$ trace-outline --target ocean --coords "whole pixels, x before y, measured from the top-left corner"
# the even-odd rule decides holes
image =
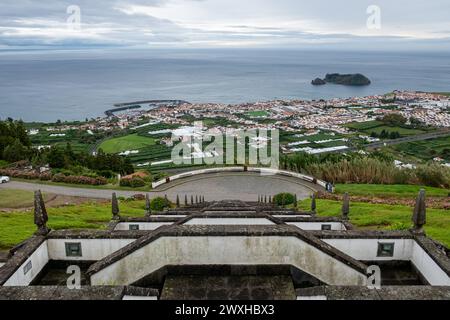
[[[190,50],[140,50],[108,49],[102,50],[0,53],[0,118],[10,117],[27,121],[81,120],[88,118],[100,116],[115,103],[143,100],[178,99],[194,102],[240,103],[278,99],[327,99],[337,97],[363,96],[386,93],[395,90],[417,90],[437,92],[450,91],[450,53],[438,52],[379,52],[288,50],[234,50],[230,49]],[[372,85],[365,87],[350,87],[337,85],[311,86],[311,80],[332,72],[345,73],[362,73],[371,79]]]

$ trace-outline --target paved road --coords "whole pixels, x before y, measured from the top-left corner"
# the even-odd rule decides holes
[[[202,175],[179,180],[163,186],[149,193],[151,197],[167,195],[171,200],[175,200],[178,194],[183,202],[185,195],[200,195],[205,196],[205,200],[209,201],[216,200],[231,200],[254,201],[258,200],[258,195],[274,195],[281,192],[285,192],[296,193],[299,199],[303,199],[309,197],[313,190],[318,189],[317,186],[294,178],[281,176],[262,176],[256,173],[219,173],[215,174]],[[118,196],[130,197],[135,194],[142,194],[142,191],[130,191],[95,189],[88,189],[60,186],[11,181],[10,183],[0,185],[0,189],[4,188],[9,189],[27,190],[31,191],[38,190],[48,193],[69,196],[105,199],[111,198],[112,192],[116,192]]]

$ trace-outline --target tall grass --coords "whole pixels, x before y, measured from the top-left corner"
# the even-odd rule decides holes
[[[420,185],[443,188],[450,188],[450,168],[433,163],[421,165],[414,169],[397,168],[391,161],[386,161],[377,158],[363,157],[356,157],[348,159],[340,159],[336,161],[315,162],[317,163],[307,162],[291,166],[294,171],[304,172],[323,180],[335,183],[379,184],[405,184]]]

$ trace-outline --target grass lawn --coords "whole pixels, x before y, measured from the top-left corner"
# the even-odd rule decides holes
[[[424,187],[412,185],[386,185],[364,184],[336,184],[336,193],[343,193],[347,192],[351,195],[362,196],[371,196],[380,197],[387,196],[391,197],[408,198],[415,198],[418,194],[418,193],[422,188],[426,190],[427,196],[438,197],[449,197],[450,190],[430,187]]]
[[[97,185],[72,184],[59,182],[48,181],[38,180],[32,180],[17,178],[13,178],[12,177],[13,181],[18,181],[28,183],[38,184],[45,185],[50,185],[66,187],[85,189],[90,189],[113,190],[136,191],[148,191],[152,190],[150,185],[138,188],[124,187],[117,184]]]
[[[135,150],[150,146],[155,145],[156,142],[154,138],[140,136],[137,134],[132,134],[126,136],[115,138],[110,139],[103,142],[99,147],[106,153],[118,153],[129,150]]]
[[[356,122],[350,123],[345,125],[345,127],[359,131],[362,131],[370,129],[379,127],[383,125],[383,122],[379,121],[369,121],[365,122]]]
[[[357,227],[367,229],[383,229],[387,230],[392,229],[409,229],[412,225],[411,219],[413,208],[406,206],[394,205],[386,205],[352,202],[350,209],[350,222]],[[427,222],[425,229],[427,235],[434,239],[443,243],[447,246],[450,246],[450,211],[438,209],[427,209]],[[342,203],[337,201],[319,199],[317,202],[317,207],[318,215],[323,216],[340,216]],[[305,200],[299,203],[302,209],[309,210],[310,206],[310,200]]]
[[[112,216],[111,211],[111,206],[108,204],[83,204],[76,206],[68,206],[57,208],[47,208],[49,216],[49,220],[48,224],[50,228],[55,230],[62,229],[105,229]],[[9,213],[0,213],[0,249],[8,249],[28,238],[36,231],[36,227],[33,222],[33,211],[24,212],[17,211]],[[144,216],[145,212],[144,208],[146,204],[142,201],[120,201],[121,216]]]
[[[34,192],[30,191],[17,190],[7,189],[0,189],[0,208],[6,208],[10,209],[21,208],[32,207],[34,202]],[[46,200],[50,197],[44,193],[44,200]]]
[[[399,127],[394,127],[382,125],[377,127],[364,130],[367,134],[372,134],[370,133],[374,132],[380,135],[383,130],[390,133],[393,132],[398,132],[402,136],[407,136],[416,135],[424,133],[424,131],[416,129],[412,129]]]

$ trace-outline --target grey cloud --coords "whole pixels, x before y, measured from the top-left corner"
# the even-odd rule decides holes
[[[350,32],[337,32],[333,30],[357,30],[363,28],[367,19],[366,8],[375,1],[363,0],[333,1],[317,0],[313,1],[299,0],[265,0],[264,5],[256,6],[256,0],[246,2],[229,0],[229,5],[236,7],[236,14],[242,14],[242,24],[225,24],[223,29],[211,30],[204,28],[186,26],[169,18],[140,14],[129,15],[118,9],[130,5],[136,5],[163,8],[175,0],[45,0],[41,1],[29,0],[2,0],[0,15],[0,48],[55,47],[96,46],[142,46],[153,43],[188,46],[194,43],[209,43],[231,42],[246,45],[252,40],[254,46],[296,46],[300,44],[317,42],[325,45],[365,47],[395,46],[402,47],[406,45],[431,46],[449,48],[449,39],[439,39],[422,40],[393,35],[372,35],[368,36],[356,35]],[[400,31],[411,30],[420,23],[420,29],[427,29],[429,34],[448,35],[448,22],[447,14],[450,10],[450,0],[437,0],[426,2],[420,0],[400,1],[377,0],[377,4],[381,7],[383,24]],[[83,28],[80,34],[66,36],[62,29],[67,18],[66,8],[74,3],[81,7]],[[273,20],[281,22],[288,21],[314,21],[326,28],[327,32],[313,32],[279,27]],[[204,3],[211,10],[204,18],[214,21],[220,10],[214,11],[214,4],[218,0],[184,0],[195,4]],[[268,19],[273,22],[263,25],[247,23],[245,14],[240,12],[249,12],[249,18],[257,18],[259,22]]]

